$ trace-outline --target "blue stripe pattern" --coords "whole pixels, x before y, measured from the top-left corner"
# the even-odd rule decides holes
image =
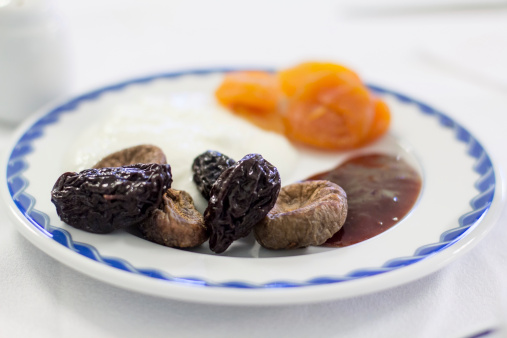
[[[19,140],[11,152],[6,171],[7,184],[12,199],[18,209],[36,230],[71,250],[88,258],[111,267],[151,278],[161,279],[171,283],[190,286],[250,289],[276,289],[331,284],[378,275],[416,263],[453,245],[466,235],[488,211],[495,194],[495,175],[491,159],[478,141],[464,128],[444,114],[423,103],[401,94],[378,86],[370,85],[370,90],[378,94],[391,96],[404,103],[416,105],[421,113],[434,117],[443,128],[453,129],[456,140],[468,144],[467,154],[476,160],[474,169],[480,176],[474,187],[480,192],[470,202],[471,210],[460,217],[455,228],[441,234],[439,242],[422,246],[416,250],[413,256],[395,258],[390,260],[380,267],[365,268],[353,271],[343,276],[327,276],[315,278],[302,282],[296,282],[280,280],[262,284],[255,284],[242,281],[213,282],[190,276],[180,277],[171,275],[162,271],[136,268],[123,259],[111,257],[103,257],[95,247],[84,243],[74,242],[70,233],[63,229],[51,225],[49,217],[35,208],[36,204],[35,198],[26,192],[29,182],[23,175],[28,166],[25,156],[33,152],[33,143],[42,137],[47,126],[57,123],[62,114],[73,113],[83,102],[96,100],[106,92],[118,91],[135,84],[146,84],[158,79],[172,79],[189,75],[204,75],[238,70],[229,68],[218,68],[165,73],[124,82],[84,94],[50,111],[31,126]]]

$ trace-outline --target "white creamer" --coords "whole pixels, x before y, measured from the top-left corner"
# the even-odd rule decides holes
[[[65,28],[57,14],[51,0],[0,0],[0,122],[11,124],[19,123],[43,105],[67,93],[71,81],[71,68]]]

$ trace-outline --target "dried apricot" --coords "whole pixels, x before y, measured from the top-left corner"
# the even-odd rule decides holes
[[[272,73],[260,71],[241,71],[239,72],[231,72],[226,74],[222,83],[215,93],[216,97],[220,103],[236,111],[238,109],[245,109],[255,113],[262,113],[276,111],[279,99],[278,95],[279,91],[276,75]]]
[[[280,102],[280,90],[278,84],[278,79],[274,73],[259,71],[242,71],[240,72],[233,72],[226,74],[222,83],[215,93],[217,100],[238,115],[248,120],[262,129],[274,131],[283,134],[285,126],[282,116],[278,112],[278,106]]]
[[[361,80],[357,74],[351,70],[341,65],[331,63],[317,62],[306,62],[292,68],[278,72],[278,75],[281,89],[285,95],[289,96],[289,97],[294,95],[301,91],[307,84],[310,84],[331,74],[338,75],[345,81],[349,83],[361,84]]]
[[[374,108],[375,114],[371,129],[370,130],[363,141],[363,145],[364,144],[368,143],[376,139],[382,135],[388,130],[390,123],[391,118],[389,108],[385,102],[375,97],[374,102]]]
[[[227,74],[222,85],[215,91],[218,101],[239,115],[262,128],[284,134],[292,141],[320,148],[332,150],[344,150],[362,146],[378,138],[388,130],[390,122],[390,114],[388,106],[381,100],[372,96],[355,72],[341,65],[322,62],[307,62],[275,74],[266,72],[240,72]]]
[[[369,93],[364,87],[347,83],[341,83],[340,77],[330,74],[305,86],[307,90],[288,100],[286,123],[286,134],[289,139],[316,147],[328,149],[346,149],[358,146],[363,140],[371,128],[374,118],[374,110]]]

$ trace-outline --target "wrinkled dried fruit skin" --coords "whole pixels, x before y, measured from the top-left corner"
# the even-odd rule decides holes
[[[207,200],[209,201],[211,189],[213,185],[224,170],[232,166],[236,162],[227,156],[216,151],[209,150],[195,158],[192,167],[193,174],[193,179],[202,195]]]
[[[204,214],[205,225],[210,232],[210,249],[216,253],[224,252],[232,242],[249,234],[254,226],[263,218],[275,204],[281,185],[280,175],[275,167],[258,154],[248,154],[233,166],[225,170],[213,186],[208,206]]]
[[[147,217],[148,213],[161,204],[163,194],[172,184],[171,165],[149,164],[138,164],[134,165],[113,168],[87,169],[78,173],[70,172],[64,173],[56,182],[51,192],[52,200],[56,207],[57,212],[62,221],[76,228],[95,233],[106,233],[135,224]]]
[[[302,248],[314,245],[320,245],[335,234],[344,224],[347,214],[347,199],[345,191],[337,184],[324,180],[299,182],[283,187],[278,197],[276,204],[263,220],[256,225],[254,229],[256,240],[264,247],[270,249],[287,249]]]
[[[167,162],[165,155],[159,147],[152,145],[139,145],[118,151],[107,156],[100,160],[93,168],[120,167],[120,166],[131,165],[139,163],[151,163],[166,164]]]
[[[204,223],[203,216],[195,208],[192,197],[184,191],[180,191],[173,189],[168,189],[163,197],[163,203],[160,208],[154,209],[146,219],[139,224],[139,228],[147,240],[170,247],[183,248],[189,248],[199,246],[207,240],[208,236]]]

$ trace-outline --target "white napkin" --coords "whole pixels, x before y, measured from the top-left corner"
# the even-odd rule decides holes
[[[311,337],[465,337],[492,327],[499,338],[507,331],[501,331],[505,321],[505,291],[507,283],[507,253],[503,239],[507,237],[507,228],[499,223],[477,247],[442,270],[415,282],[375,294],[350,299],[310,305],[245,307],[239,306],[221,306],[187,303],[148,296],[128,291],[97,281],[59,263],[35,247],[21,236],[10,223],[3,221],[0,227],[0,337],[148,337]],[[507,218],[505,211],[502,219]]]

